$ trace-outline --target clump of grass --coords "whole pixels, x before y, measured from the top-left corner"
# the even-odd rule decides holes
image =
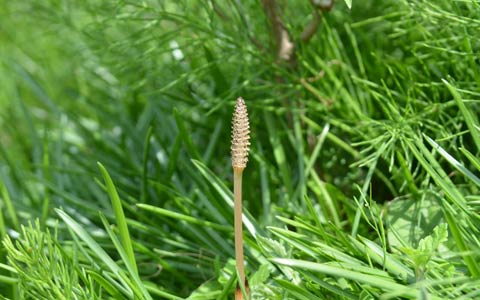
[[[3,245],[7,251],[7,257],[10,268],[8,268],[16,277],[18,281],[18,293],[19,299],[65,299],[66,295],[75,295],[75,299],[82,300],[93,299],[102,299],[101,295],[95,287],[94,281],[91,275],[86,268],[81,267],[78,260],[78,253],[71,257],[67,254],[67,250],[57,243],[57,232],[42,231],[40,227],[40,222],[36,221],[34,225],[30,224],[21,228],[21,239],[17,241],[12,240],[8,235],[3,242]]]
[[[480,28],[478,0],[363,1],[349,10],[342,1],[336,1],[333,10],[318,17],[312,1],[173,1],[114,2],[72,1],[60,7],[51,1],[2,1],[0,24],[0,208],[0,234],[23,243],[21,225],[39,217],[42,232],[59,230],[52,238],[74,261],[67,266],[88,270],[93,288],[104,298],[149,299],[149,294],[169,299],[228,299],[235,291],[236,269],[244,273],[243,266],[235,268],[232,211],[234,194],[224,180],[231,172],[225,124],[231,121],[231,113],[224,104],[241,92],[249,100],[251,126],[258,129],[243,188],[243,205],[243,223],[250,234],[243,236],[251,295],[252,299],[427,299],[477,299],[480,279],[478,228],[479,193],[479,81],[480,42],[475,37]],[[15,258],[15,248],[0,248],[0,295],[16,300],[28,288],[5,257]],[[278,46],[267,27],[273,24],[262,3],[270,2],[278,15],[277,30],[286,31],[292,60],[284,64],[276,59]],[[98,160],[109,170],[113,185],[96,180]],[[305,27],[318,23],[317,30],[300,43]],[[45,289],[55,291],[55,281],[44,276]],[[21,266],[26,270],[34,270],[33,261]],[[53,213],[61,206],[65,212]]]

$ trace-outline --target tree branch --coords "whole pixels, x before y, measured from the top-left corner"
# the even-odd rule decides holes
[[[275,0],[262,0],[263,7],[266,14],[271,24],[276,46],[276,62],[285,61],[291,63],[294,61],[294,56],[295,44],[291,40],[289,34],[284,25],[278,13],[278,8]]]

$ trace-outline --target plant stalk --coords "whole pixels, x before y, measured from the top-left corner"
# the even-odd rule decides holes
[[[248,282],[246,280],[244,266],[242,214],[242,175],[248,161],[248,155],[250,143],[248,115],[246,106],[243,98],[239,97],[236,103],[232,123],[232,144],[231,148],[232,152],[232,163],[234,174],[234,223],[235,251],[236,265],[238,272],[238,282],[235,293],[235,300],[243,300],[245,295],[248,300],[249,296]]]
[[[243,246],[243,239],[242,216],[242,180],[243,168],[234,168],[234,222],[235,244],[235,249],[236,263],[240,278],[239,277],[239,282],[245,283],[244,261]]]

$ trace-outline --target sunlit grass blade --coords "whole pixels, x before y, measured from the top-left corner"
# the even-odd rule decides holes
[[[467,108],[461,96],[458,92],[456,88],[446,80],[442,78],[442,82],[445,84],[452,95],[460,110],[464,118],[473,140],[477,148],[477,152],[480,151],[480,128],[478,122],[478,120],[474,114],[472,114],[471,110]]]
[[[399,292],[399,296],[405,297],[409,299],[417,299],[418,292],[407,286],[396,283],[392,278],[375,276],[353,271],[338,267],[325,264],[316,263],[302,260],[278,258],[274,258],[270,259],[273,263],[316,272],[331,276],[353,280],[357,282],[373,286],[385,291],[385,292],[392,291]],[[437,297],[432,297],[432,299],[441,300]]]
[[[127,275],[124,271],[105,251],[86,231],[81,225],[74,220],[67,214],[60,210],[56,209],[57,213],[68,226],[75,235],[74,240],[77,240],[77,237],[85,243],[87,247],[91,250],[94,255],[100,259],[105,265],[114,275],[116,279],[112,279],[108,274],[103,274],[107,278],[111,280],[117,280],[121,283],[115,283],[116,289],[121,291],[131,299],[133,299],[134,295],[133,291],[129,282]],[[80,243],[79,246],[82,250],[83,247]]]
[[[100,163],[97,163],[100,169],[106,185],[107,191],[110,197],[117,224],[119,229],[120,239],[131,264],[133,269],[137,274],[138,272],[135,255],[133,249],[133,247],[128,228],[126,218],[124,214],[121,201],[114,184],[110,176],[104,166]]]
[[[152,300],[152,298],[139,278],[138,271],[131,261],[123,246],[117,238],[110,227],[110,225],[104,216],[100,214],[100,217],[108,234],[114,245],[116,249],[123,261],[127,268],[128,272],[134,283],[135,284],[130,284],[130,286],[136,296],[135,299],[137,298],[143,300]]]
[[[426,136],[425,137],[426,139],[432,147],[438,151],[453,167],[472,181],[479,187],[480,187],[480,178],[479,178],[467,169],[464,167],[465,166],[453,157],[444,149],[432,139],[430,137]]]
[[[14,285],[18,283],[18,279],[17,279],[13,277],[8,276],[0,275],[0,282],[10,285]]]

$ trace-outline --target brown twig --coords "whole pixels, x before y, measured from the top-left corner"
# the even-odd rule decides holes
[[[321,19],[321,15],[318,11],[326,12],[332,9],[334,4],[334,0],[309,0],[313,7],[313,18],[305,28],[301,34],[300,37],[301,42],[306,43],[312,38],[318,29]]]
[[[262,3],[267,16],[271,24],[277,50],[276,53],[276,62],[285,61],[291,63],[294,61],[294,56],[295,44],[291,40],[289,34],[284,25],[278,13],[278,8],[275,0],[262,0]]]
[[[300,40],[304,43],[306,43],[313,37],[317,30],[320,24],[321,19],[320,15],[316,9],[314,9],[313,12],[313,17],[314,17],[305,28],[301,34],[300,36]]]

